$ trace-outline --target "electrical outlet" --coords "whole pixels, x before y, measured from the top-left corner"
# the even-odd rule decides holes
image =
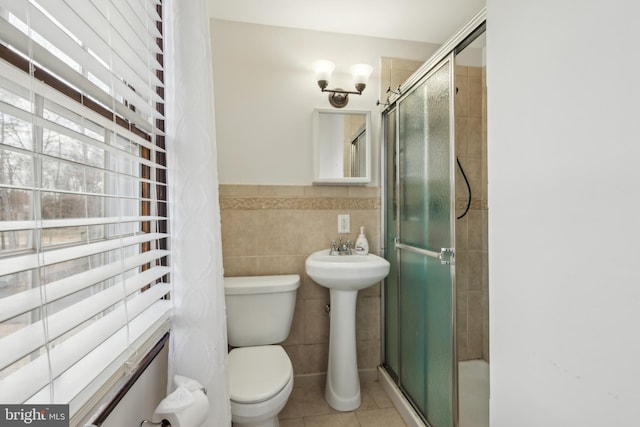
[[[338,215],[338,233],[350,233],[350,215],[348,214],[340,214],[342,215]]]

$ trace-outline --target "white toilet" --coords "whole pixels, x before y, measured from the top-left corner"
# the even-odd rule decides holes
[[[300,283],[300,275],[276,275],[266,276],[224,277],[227,320],[228,344],[233,347],[228,356],[229,386],[232,420],[236,427],[279,427],[278,414],[285,406],[293,388],[293,371],[291,361],[282,347],[277,344],[285,340],[290,332],[296,301],[296,293]]]

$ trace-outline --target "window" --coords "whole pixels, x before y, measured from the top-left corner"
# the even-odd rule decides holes
[[[126,364],[136,361],[168,329],[170,285],[169,281],[165,157],[163,127],[162,0],[0,0],[0,350],[0,403],[69,403],[71,416],[79,418],[88,400],[125,371]]]

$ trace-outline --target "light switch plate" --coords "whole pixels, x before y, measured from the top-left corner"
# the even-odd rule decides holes
[[[338,233],[350,233],[350,215],[348,214],[342,214],[338,215]]]

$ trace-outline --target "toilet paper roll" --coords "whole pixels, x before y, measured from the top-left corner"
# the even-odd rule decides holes
[[[202,390],[189,391],[186,387],[179,387],[174,392],[170,394],[159,404],[154,413],[153,418],[153,422],[160,422],[165,419],[170,423],[172,427],[198,427],[202,425],[206,419],[209,412],[209,402],[207,397]]]

